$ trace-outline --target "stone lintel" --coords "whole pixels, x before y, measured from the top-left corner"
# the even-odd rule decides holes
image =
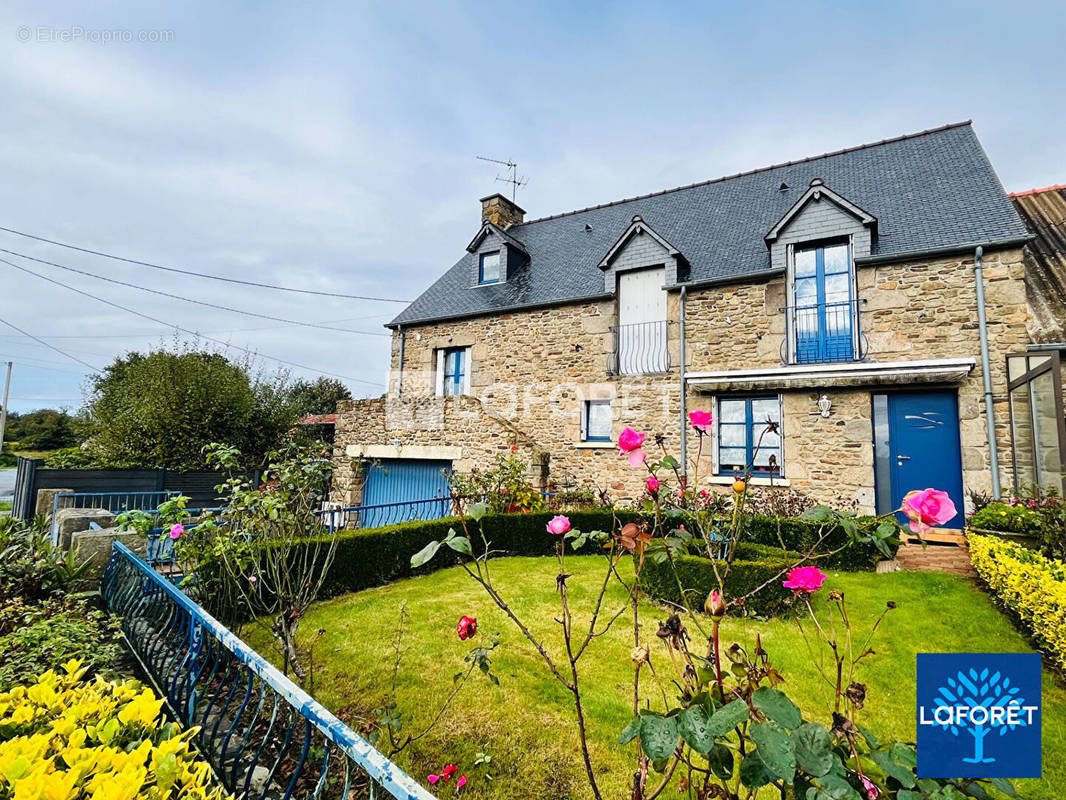
[[[453,446],[407,445],[349,445],[346,449],[346,455],[351,458],[372,459],[404,459],[445,460],[456,461],[462,458],[462,448]]]

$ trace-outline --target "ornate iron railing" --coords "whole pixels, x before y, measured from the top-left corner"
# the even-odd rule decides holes
[[[613,345],[608,360],[607,371],[609,375],[635,375],[665,373],[669,371],[671,367],[668,345],[668,320],[657,321],[611,327]]]
[[[781,308],[786,313],[788,335],[782,344],[784,363],[801,364],[843,362],[860,360],[865,357],[868,346],[866,339],[860,328],[859,308],[861,300],[830,303],[815,303]]]
[[[392,797],[407,800],[436,800],[429,792],[359,736],[124,545],[116,541],[100,590],[111,612],[121,617],[124,636],[181,724],[199,729],[196,742],[227,790],[239,798],[286,800],[290,798],[317,798],[343,800]]]

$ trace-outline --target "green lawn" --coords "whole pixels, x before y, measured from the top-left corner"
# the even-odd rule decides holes
[[[462,613],[479,618],[478,642],[499,630],[501,642],[493,661],[500,687],[479,675],[465,688],[433,732],[399,756],[399,764],[419,779],[453,761],[471,778],[463,794],[501,799],[589,797],[577,748],[570,695],[544,669],[532,647],[464,572],[456,568],[323,602],[312,609],[300,628],[305,640],[319,628],[326,631],[315,648],[316,696],[356,728],[382,703],[392,672],[391,647],[399,608],[404,602],[410,617],[405,656],[399,674],[398,705],[411,729],[421,729],[450,691],[470,644],[458,640],[454,626]],[[915,733],[915,653],[920,652],[1028,652],[1026,641],[969,580],[948,574],[902,573],[832,573],[820,596],[833,587],[844,591],[856,626],[865,629],[890,599],[899,604],[882,625],[874,644],[876,655],[864,661],[856,678],[870,687],[863,722],[880,736],[913,740]],[[581,662],[586,710],[604,797],[624,798],[631,758],[614,740],[631,717],[626,700],[632,690],[632,627],[623,617],[610,633],[595,641]],[[811,718],[828,719],[827,695],[821,688],[794,620],[763,621],[726,620],[722,640],[751,644],[756,633],[788,682],[785,688]],[[553,558],[513,558],[492,563],[494,580],[527,624],[560,650],[555,582],[558,566]],[[1049,673],[1044,674],[1043,781],[1019,782],[1026,797],[1055,799],[1066,780],[1066,688]],[[587,614],[603,561],[596,557],[571,557],[567,561],[572,609],[579,618]],[[664,611],[653,603],[646,603],[643,636],[652,638]],[[473,764],[478,751],[492,755],[491,784]],[[259,629],[245,630],[252,642],[264,647],[267,641]],[[620,589],[609,595],[615,607],[624,599]],[[666,653],[652,649],[653,664]]]

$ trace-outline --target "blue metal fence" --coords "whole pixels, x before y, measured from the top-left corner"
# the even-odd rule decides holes
[[[436,800],[431,794],[285,676],[124,545],[116,541],[100,590],[111,612],[121,617],[124,636],[178,719],[186,726],[200,728],[196,742],[228,791],[240,798],[321,798],[390,797],[408,800]]]
[[[328,509],[317,513],[323,523],[331,533],[340,530],[348,529],[371,528],[411,521],[421,521],[437,519],[456,513],[453,499],[449,497],[436,497],[427,499],[402,502]]]
[[[83,492],[59,493],[54,496],[51,520],[51,532],[53,543],[58,544],[59,537],[58,510],[65,508],[99,508],[115,513],[139,509],[153,508],[180,493],[174,490],[146,491],[128,492],[124,491],[102,492]]]

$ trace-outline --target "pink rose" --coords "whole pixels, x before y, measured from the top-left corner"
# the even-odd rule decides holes
[[[876,786],[864,775],[859,775],[867,796],[871,800],[877,800],[880,794],[880,792]]]
[[[651,495],[657,495],[661,485],[660,481],[653,475],[649,475],[646,481],[646,490]]]
[[[704,410],[694,410],[688,414],[688,418],[694,429],[702,433],[706,433],[707,429],[713,424],[714,418],[710,413]]]
[[[457,791],[461,789],[465,786],[467,782],[467,777],[464,775],[462,775],[457,779],[456,788]]]
[[[449,764],[444,768],[442,772],[442,776],[445,781],[449,781],[459,770],[459,768],[453,764]]]
[[[459,620],[456,627],[459,638],[464,641],[471,638],[476,634],[478,626],[476,618],[463,615]]]
[[[169,535],[171,539],[175,540],[181,537],[185,532],[185,528],[179,523],[173,525],[169,531]]]
[[[717,589],[711,592],[705,603],[705,610],[711,617],[720,618],[725,614],[726,606],[724,599]]]
[[[795,594],[811,594],[819,590],[827,576],[814,566],[793,568],[787,575],[787,580],[782,583],[783,587],[792,589]]]
[[[618,438],[618,443],[620,454],[626,454],[639,449],[643,444],[646,438],[646,434],[638,433],[629,427],[623,429]]]
[[[550,520],[546,526],[547,532],[556,535],[562,535],[571,530],[571,524],[567,516],[561,515],[557,515]]]
[[[431,774],[427,776],[428,783],[435,785],[440,780],[440,776],[436,774]]]
[[[903,499],[901,509],[910,520],[910,527],[913,532],[920,535],[935,525],[940,525],[954,518],[957,513],[954,503],[946,492],[930,488],[920,491],[915,490],[907,493]]]

